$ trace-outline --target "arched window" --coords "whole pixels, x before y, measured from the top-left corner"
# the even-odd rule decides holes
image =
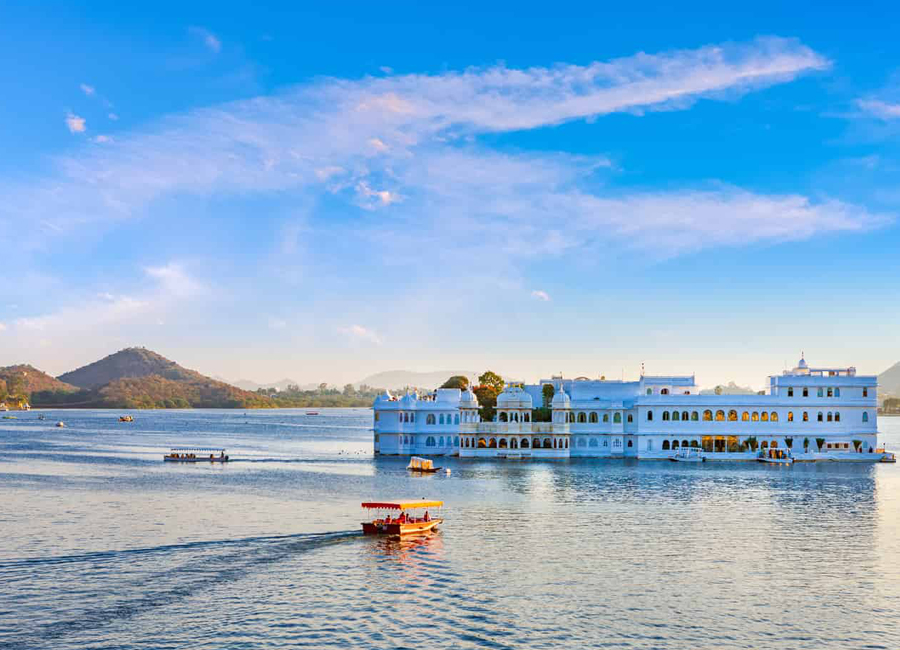
[[[569,440],[567,439],[564,440],[564,445],[567,450],[569,447]]]
[[[582,437],[577,439],[577,446],[580,447],[584,447],[588,444],[585,438]]]
[[[705,410],[703,413],[703,420],[706,421],[712,421],[712,411],[710,410]]]
[[[530,416],[531,414],[526,412],[523,416],[523,421],[526,422],[530,422]]]
[[[599,447],[598,446],[598,440],[595,438],[591,438],[589,441],[589,446],[593,448]]]
[[[435,438],[433,436],[429,436],[426,440],[426,446],[429,447],[434,447],[436,444]]]
[[[630,412],[627,416],[627,422],[629,423],[633,423],[633,416]]]
[[[833,422],[833,414],[832,412],[828,412],[826,417],[826,421],[829,422]]]
[[[651,388],[647,388],[646,390],[646,394],[648,395],[652,395],[652,390]]]
[[[457,435],[454,439],[453,445],[456,447],[460,446],[459,445],[459,438]]]
[[[768,448],[769,444],[768,441],[762,441],[761,446],[763,448]]]
[[[695,439],[693,440],[691,440],[690,446],[694,448],[700,447],[699,446],[699,444],[697,440]]]
[[[862,415],[862,422],[866,423],[869,422],[869,417],[868,412],[866,412],[864,411]]]
[[[774,411],[770,413],[770,421],[775,422],[779,421],[778,413]]]
[[[557,440],[555,437],[552,441],[552,448],[557,448]]]
[[[504,449],[508,447],[507,439],[502,437],[499,441],[499,448],[503,448]]]
[[[627,445],[628,448],[632,448],[633,447],[633,443],[632,440],[628,440]]]
[[[823,389],[824,388],[820,387],[817,390],[817,397],[822,397],[824,396]]]
[[[737,421],[738,416],[737,415],[737,411],[735,410],[729,410],[728,415],[728,421]]]
[[[486,439],[482,438],[479,438],[478,443],[478,448],[487,448],[487,443]]]
[[[830,387],[826,389],[826,396],[830,398],[834,396],[834,389]]]
[[[516,412],[511,414],[511,421],[518,422],[519,420],[519,414]]]
[[[689,420],[689,414],[687,411],[683,411],[681,414],[681,420],[686,422],[687,421]]]
[[[716,421],[725,421],[725,415],[724,411],[720,410],[719,409],[716,413]]]
[[[742,413],[741,420],[744,421],[749,421],[750,418],[749,413],[750,412],[745,411]]]
[[[841,397],[840,396],[840,388],[838,387],[837,386],[834,390],[834,396],[837,398]]]
[[[868,389],[867,387],[863,387],[862,392],[862,396],[864,397],[868,397]]]
[[[502,422],[507,422],[508,420],[508,416],[506,412],[500,412],[499,415],[499,421]]]
[[[605,440],[604,438],[602,447],[606,448],[609,446],[608,443],[609,442],[606,438]]]
[[[409,416],[409,420],[411,423],[415,423],[416,419],[415,418],[416,413],[410,413]]]
[[[669,450],[670,448],[670,444],[668,440],[664,440],[662,443],[662,450]]]
[[[438,446],[443,447],[444,445],[444,438],[442,435],[439,439],[438,444]],[[449,436],[448,438],[448,445],[449,443]]]
[[[759,416],[758,412],[753,411],[751,415],[751,421],[755,422],[759,421]]]
[[[496,448],[497,446],[497,442],[495,438],[491,438],[489,441],[488,446],[490,448]]]
[[[699,417],[699,415],[697,411],[692,411],[691,414],[691,421],[698,421]]]
[[[670,415],[668,411],[663,411],[662,416],[662,420],[665,421],[669,421],[670,419]]]
[[[604,423],[608,423],[609,421],[609,415],[608,413],[604,413],[602,419],[602,420]]]
[[[621,423],[621,414],[617,412],[617,413],[614,414],[613,421],[615,423]]]
[[[788,397],[792,397],[794,396],[793,391],[794,391],[793,387],[788,387],[787,391],[787,395]]]
[[[760,416],[761,421],[765,422],[768,421],[769,417],[767,412],[763,411],[761,414],[761,418]]]
[[[585,412],[579,412],[578,415],[578,423],[585,423],[587,422],[587,418]]]
[[[687,448],[689,445],[687,440],[682,440],[681,444],[683,448]]]
[[[647,419],[648,421],[652,421],[653,419],[653,414],[652,410],[648,410],[647,415]]]
[[[788,414],[788,422],[793,422],[794,420],[794,415],[792,411],[789,411]]]
[[[460,422],[459,414],[455,414],[454,417],[454,424],[457,424],[457,426]]]
[[[840,414],[839,412],[835,412],[835,422],[840,422]]]
[[[679,442],[678,440],[674,440],[671,444],[671,448],[674,450],[679,448]]]
[[[469,448],[470,446],[470,439],[467,437],[466,436],[463,440],[464,442],[464,446],[465,448]]]
[[[539,438],[535,438],[533,439],[532,448],[536,449],[541,448],[541,442]]]
[[[823,414],[822,412],[818,412],[817,415],[817,421],[819,422],[823,422]]]
[[[669,394],[669,390],[667,388],[663,388],[662,390],[661,388],[660,394],[664,395],[668,395]]]
[[[433,425],[436,423],[435,416],[434,414],[428,414],[426,418],[426,424],[429,425]]]
[[[679,421],[680,419],[680,415],[678,411],[673,411],[672,414],[671,419],[674,421]]]
[[[803,388],[803,397],[807,397],[809,396],[809,392],[808,388]]]
[[[521,448],[525,449],[529,448],[529,441],[526,437],[521,440]]]
[[[568,422],[570,423],[574,423],[575,421],[575,414],[571,412],[569,412],[568,415]]]
[[[552,448],[552,442],[550,438],[545,438],[543,442],[543,448],[548,449]]]
[[[805,422],[809,421],[809,419],[808,412],[804,411],[802,416],[802,420]]]
[[[513,449],[517,449],[518,447],[518,441],[515,437],[510,440],[510,448]]]
[[[590,423],[597,423],[598,421],[598,415],[596,412],[592,412],[591,414],[590,412]]]
[[[445,422],[445,418],[444,414],[440,414],[439,419],[439,424],[442,424],[442,426]],[[449,420],[446,422],[449,423]]]

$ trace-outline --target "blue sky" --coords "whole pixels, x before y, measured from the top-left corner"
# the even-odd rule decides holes
[[[900,359],[897,345],[900,187],[900,46],[893,32],[899,10],[887,2],[862,11],[819,3],[758,3],[746,9],[704,3],[687,8],[669,3],[610,8],[588,3],[423,6],[419,3],[255,3],[253,9],[233,10],[218,3],[156,3],[146,6],[7,3],[0,10],[0,147],[0,237],[6,280],[0,287],[0,365],[27,361],[56,374],[128,345],[145,345],[200,371],[231,378],[348,382],[385,369],[490,368],[527,381],[554,373],[635,377],[644,361],[649,373],[696,372],[702,384],[733,380],[758,387],[805,351],[812,364],[851,365],[875,374]]]

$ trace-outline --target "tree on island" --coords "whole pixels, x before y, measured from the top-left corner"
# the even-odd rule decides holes
[[[808,449],[809,447],[810,441],[808,437],[805,437],[803,443],[804,450],[807,454],[808,453]]]
[[[555,394],[555,387],[551,384],[544,384],[542,388],[543,408],[550,408],[552,404],[552,400]]]
[[[819,452],[821,450],[825,443],[825,439],[823,438],[816,438],[815,441]]]
[[[793,437],[785,437],[784,440],[785,440],[785,444],[788,449],[792,449],[793,441]]]
[[[469,387],[469,378],[463,375],[456,375],[451,377],[442,384],[439,388],[446,389],[458,389],[464,391]]]
[[[488,371],[479,376],[479,385],[473,389],[478,399],[480,406],[480,412],[481,420],[485,422],[492,422],[495,414],[497,397],[504,387],[505,383],[502,377],[491,371]]]
[[[857,453],[859,453],[862,442],[861,440],[855,440],[855,439],[851,441]]]

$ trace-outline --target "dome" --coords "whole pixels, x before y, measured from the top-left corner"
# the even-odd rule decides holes
[[[384,392],[376,396],[374,402],[377,404],[383,402],[388,402],[392,400],[392,396],[388,390],[385,390]]]
[[[462,391],[460,399],[460,407],[465,408],[478,408],[479,404],[476,396],[470,387],[463,391]]]
[[[805,360],[805,358],[801,357],[797,367],[800,369],[807,369],[808,367],[807,363]]]
[[[407,393],[400,401],[401,408],[415,408],[417,403],[417,395],[414,393]]]
[[[560,390],[554,394],[551,404],[551,408],[569,408],[571,404],[571,399],[564,390],[565,389],[560,388]]]
[[[531,395],[518,386],[507,386],[499,395],[497,399],[497,409],[532,409],[533,405],[533,401]]]

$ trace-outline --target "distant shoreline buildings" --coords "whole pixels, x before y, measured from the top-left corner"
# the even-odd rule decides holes
[[[662,459],[685,447],[702,449],[708,460],[741,460],[754,458],[758,449],[789,448],[797,460],[871,460],[877,446],[877,376],[858,376],[855,368],[810,368],[802,357],[795,369],[770,377],[768,392],[756,395],[701,395],[693,376],[641,376],[638,381],[568,379],[558,376],[541,380],[538,384],[507,386],[497,397],[495,422],[481,422],[478,401],[472,390],[440,389],[422,398],[415,393],[397,397],[385,392],[374,401],[374,451],[382,455],[453,455],[477,458],[559,458],[590,457]],[[533,422],[534,408],[544,406],[546,385],[552,385],[551,422]]]

